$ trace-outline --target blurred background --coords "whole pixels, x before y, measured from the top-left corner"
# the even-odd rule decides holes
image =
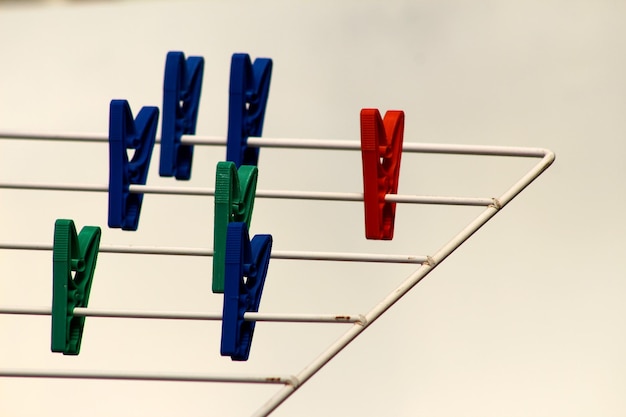
[[[230,56],[237,51],[274,59],[274,67],[263,136],[358,140],[360,108],[403,109],[406,115],[405,141],[540,147],[552,149],[558,157],[551,168],[282,405],[274,416],[622,416],[626,411],[626,359],[624,242],[626,96],[625,3],[609,1],[355,1],[117,1],[2,1],[0,9],[0,130],[59,132],[107,132],[109,101],[127,98],[136,116],[141,106],[161,106],[165,54],[172,49],[205,57],[205,69],[197,135],[226,135]],[[50,352],[50,318],[0,315],[0,368],[89,370],[174,373],[296,374],[348,329],[342,325],[258,323],[249,362],[235,363],[219,355],[220,323],[87,318],[80,356],[70,358]],[[232,384],[99,381],[2,378],[0,382],[0,414],[8,416],[247,416],[259,408],[280,387]],[[275,249],[428,255],[435,252],[482,211],[478,208],[411,205],[398,206],[395,239],[387,243],[364,239],[363,209],[360,203],[256,199],[251,234],[271,233]],[[107,229],[107,194],[0,189],[0,241],[51,243],[55,218],[73,218],[77,226],[96,225],[103,227],[102,244],[212,247],[213,198],[146,195],[137,233]],[[220,312],[222,297],[210,293],[211,258],[100,254],[89,305],[94,308]],[[261,312],[365,314],[416,269],[409,265],[365,264],[272,260],[261,304]],[[527,159],[404,154],[399,194],[498,197],[537,161]],[[0,140],[0,180],[106,184],[109,176],[107,144]],[[359,152],[261,149],[258,189],[362,192]],[[0,305],[40,307],[51,303],[50,253],[1,250],[0,255]],[[196,147],[191,181],[184,183],[158,176],[158,151],[155,147],[148,184],[213,187],[216,163],[226,156],[223,147]]]

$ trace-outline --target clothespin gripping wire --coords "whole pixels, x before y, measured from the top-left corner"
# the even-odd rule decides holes
[[[85,317],[74,317],[74,307],[87,307],[89,299],[97,258],[101,234],[101,228],[93,226],[84,226],[78,236],[73,220],[59,219],[55,223],[53,253],[53,294],[51,315],[52,319],[52,332],[51,351],[56,352],[61,352],[65,355],[79,355],[85,321]]]
[[[181,139],[184,134],[191,135],[195,134],[203,77],[204,57],[190,57],[186,59],[182,52],[172,51],[167,54],[164,79],[162,130],[161,135],[161,148],[159,174],[164,177],[175,177],[179,180],[189,180],[191,175],[193,152],[193,145],[181,145]]]
[[[360,114],[361,126],[361,144],[364,190],[365,225],[367,239],[388,240],[393,239],[396,206],[396,202],[385,202],[385,196],[389,194],[397,194],[401,158],[402,154],[404,123],[404,113],[400,111],[387,111],[383,121],[377,109],[362,109]]]
[[[143,193],[130,193],[130,185],[146,185],[151,157],[155,142],[159,111],[157,107],[143,107],[135,120],[127,100],[112,100],[110,104],[109,135],[109,202],[108,225],[112,228],[120,228],[124,230],[137,230],[143,199]],[[129,161],[128,150],[134,150],[134,154]]]
[[[226,270],[222,327],[222,335],[220,352],[222,356],[230,356],[233,361],[246,361],[249,357],[250,350],[255,327],[255,321],[244,321],[245,312],[258,312],[262,293],[269,265],[272,243],[272,235],[257,235],[250,241],[246,224],[241,222],[233,222],[228,225],[226,261]]]
[[[216,182],[214,204],[214,247],[212,289],[213,293],[224,293],[224,276],[226,245],[226,239],[228,224],[232,222],[243,222],[250,226],[254,204],[258,174],[258,167],[244,165],[237,169],[234,163],[222,161],[217,164],[216,173]]]
[[[252,65],[249,54],[233,54],[231,64],[229,95],[229,113],[226,160],[234,162],[238,168],[242,165],[258,165],[259,149],[255,147],[248,147],[247,143],[248,137],[261,137],[269,92],[272,69],[272,60],[268,58],[257,58]]]

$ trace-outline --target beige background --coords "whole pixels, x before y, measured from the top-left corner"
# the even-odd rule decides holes
[[[33,6],[22,4],[0,7],[0,129],[106,132],[110,99],[128,98],[136,115],[142,105],[160,105],[164,60],[169,49],[206,57],[204,84],[197,133],[208,135],[226,134],[228,73],[231,53],[242,52],[275,59],[264,136],[357,140],[360,108],[403,109],[406,113],[405,141],[546,147],[558,154],[553,167],[275,412],[275,416],[622,416],[626,411],[626,363],[624,235],[626,99],[624,2],[551,0],[522,2],[408,1],[289,2],[285,1],[141,1]],[[249,362],[235,363],[219,356],[220,323],[88,319],[80,357],[65,357],[49,352],[49,318],[2,316],[1,321],[0,368],[113,370],[162,372],[297,373],[346,329],[339,325],[258,324]],[[4,416],[248,416],[276,391],[278,387],[180,383],[0,379],[0,414]],[[363,238],[362,207],[356,203],[257,200],[251,233],[273,233],[276,249],[431,254],[473,218],[481,209],[406,205],[399,207],[394,242],[369,242]],[[0,241],[51,242],[55,218],[73,218],[78,225],[103,225],[103,243],[212,247],[212,198],[146,196],[138,233],[106,229],[106,194],[0,190]],[[210,293],[210,259],[101,254],[89,304],[95,308],[219,311],[222,298]],[[272,261],[260,310],[268,312],[366,313],[415,268],[404,266]],[[535,162],[527,160],[407,155],[403,160],[400,193],[490,197],[499,195]],[[105,144],[61,144],[1,140],[0,180],[106,184],[108,156]],[[362,189],[359,153],[261,150],[259,188],[358,192]],[[0,305],[46,306],[51,298],[50,253],[0,251]],[[216,162],[224,158],[223,148],[196,148],[192,180],[186,185],[212,187]],[[148,184],[173,184],[174,180],[158,178],[155,161]]]

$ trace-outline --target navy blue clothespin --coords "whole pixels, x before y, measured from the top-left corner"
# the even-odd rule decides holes
[[[244,321],[244,313],[249,312],[258,312],[261,297],[268,269],[272,244],[272,235],[256,235],[250,242],[247,226],[244,222],[233,222],[228,225],[227,238],[224,298],[222,326],[221,351],[221,356],[230,356],[233,361],[246,361],[249,356],[255,325],[255,321]]]
[[[110,158],[109,171],[109,206],[108,225],[112,228],[120,228],[124,230],[137,230],[143,196],[139,193],[130,193],[129,188],[131,184],[145,185],[147,178],[150,161],[155,142],[159,111],[157,107],[143,107],[134,120],[129,104],[126,100],[112,100],[110,104],[109,137],[109,154]],[[134,150],[133,158],[129,160],[128,150]]]
[[[226,160],[234,162],[238,168],[242,165],[258,165],[259,148],[248,148],[247,141],[249,136],[261,137],[269,92],[272,68],[272,60],[268,58],[257,58],[253,65],[248,54],[233,54],[231,62],[230,84],[229,91],[229,115]]]
[[[181,137],[185,134],[195,134],[200,99],[204,65],[204,57],[190,57],[186,59],[182,52],[169,52],[166,59],[162,115],[161,149],[159,175],[165,177],[175,176],[177,180],[189,180],[191,173],[193,150],[193,145],[181,145]]]
[[[78,236],[73,220],[59,219],[55,222],[53,253],[53,283],[51,347],[52,352],[61,352],[65,355],[78,355],[80,350],[85,320],[85,317],[74,317],[74,311],[75,307],[87,307],[97,259],[101,234],[101,228],[93,226],[84,226]]]

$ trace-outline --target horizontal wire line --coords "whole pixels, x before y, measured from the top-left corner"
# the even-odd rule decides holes
[[[324,192],[308,191],[273,190],[257,190],[255,196],[260,198],[338,201],[356,202],[363,201],[363,193]],[[467,197],[427,196],[409,195],[387,194],[384,199],[388,202],[422,204],[477,206],[488,206],[494,203],[494,198]],[[44,191],[98,192],[108,192],[108,186],[102,185],[71,183],[38,183],[16,182],[0,182],[0,188],[5,189],[37,190]],[[178,187],[135,185],[131,184],[128,190],[132,193],[171,195],[204,196],[215,196],[215,189],[199,187]]]
[[[82,317],[118,318],[133,319],[156,319],[179,320],[222,321],[222,314],[216,313],[161,311],[109,310],[77,307],[74,310],[74,316]],[[363,315],[357,314],[292,314],[270,313],[246,312],[243,319],[247,321],[272,322],[303,323],[363,323],[365,319]],[[15,315],[24,315],[47,316],[51,315],[51,308],[47,307],[18,307],[0,306],[0,314]]]
[[[404,152],[473,155],[496,156],[529,157],[542,157],[546,155],[546,150],[541,148],[512,147],[498,146],[447,144],[423,143],[403,143]],[[361,150],[360,141],[319,139],[281,138],[255,137],[249,137],[247,143],[251,147],[330,150]],[[57,141],[90,142],[108,142],[108,134],[102,133],[90,133],[62,132],[58,133],[34,132],[0,131],[0,139],[42,140]],[[226,146],[226,137],[194,135],[182,135],[181,144],[215,146]],[[160,144],[160,138],[155,141]]]
[[[271,254],[271,259],[295,260],[332,261],[359,262],[390,263],[420,264],[428,260],[427,256],[391,254],[359,253],[333,252],[295,251],[283,251],[273,250]],[[213,251],[208,249],[177,247],[128,246],[106,245],[99,246],[99,253],[137,254],[152,255],[197,256],[203,256],[208,257],[213,256]],[[17,250],[35,250],[50,251],[53,249],[53,245],[49,243],[33,242],[22,243],[14,242],[0,242],[0,249]]]
[[[118,372],[92,371],[45,370],[14,369],[6,368],[0,368],[0,377],[37,378],[78,379],[119,380],[152,381],[197,382],[245,383],[262,384],[271,384],[292,385],[296,384],[296,380],[291,376],[265,376],[243,375],[237,376],[233,375],[180,373],[167,374],[162,372],[146,373]]]

